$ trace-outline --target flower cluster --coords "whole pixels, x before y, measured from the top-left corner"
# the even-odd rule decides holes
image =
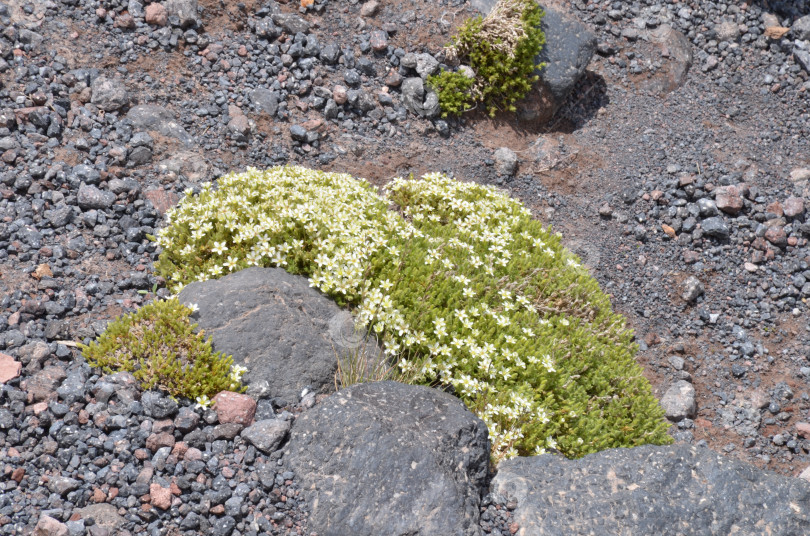
[[[574,256],[517,201],[494,189],[429,173],[420,180],[395,179],[380,196],[369,184],[346,175],[319,172],[293,166],[260,171],[254,169],[220,178],[217,190],[207,186],[197,195],[188,195],[168,216],[170,223],[156,238],[163,250],[156,267],[177,292],[187,282],[215,277],[253,265],[278,267],[310,277],[310,284],[352,308],[357,324],[375,333],[393,363],[421,383],[450,387],[488,424],[495,460],[554,449],[575,457],[608,447],[667,442],[662,414],[635,362],[631,335],[596,284]]]

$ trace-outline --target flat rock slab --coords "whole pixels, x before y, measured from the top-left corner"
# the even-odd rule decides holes
[[[436,535],[481,536],[478,524],[480,496],[488,475],[489,445],[487,427],[455,397],[434,389],[391,382],[380,382],[354,385],[327,398],[295,421],[285,457],[305,493],[307,504],[312,506],[307,528],[324,536],[421,536]]]
[[[810,482],[778,475],[704,449],[681,444],[672,446],[646,446],[629,449],[611,449],[573,461],[551,455],[517,458],[502,463],[492,485],[495,490],[516,499],[515,521],[520,525],[519,536],[570,534],[585,534],[597,536],[642,535],[673,536],[687,534],[701,535],[756,534],[790,535],[810,534]]]
[[[347,350],[344,346],[346,339],[330,328],[335,319],[341,319],[347,314],[334,301],[310,286],[307,278],[290,274],[283,269],[251,267],[228,275],[220,279],[192,283],[186,286],[178,297],[184,304],[197,303],[199,310],[194,319],[211,339],[214,350],[232,355],[235,363],[249,369],[242,380],[249,386],[249,392],[266,391],[269,396],[295,403],[306,386],[317,392],[327,392],[333,389],[338,356]]]

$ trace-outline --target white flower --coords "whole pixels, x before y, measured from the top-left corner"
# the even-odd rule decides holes
[[[219,242],[215,241],[213,246],[212,249],[213,252],[219,255],[223,254],[226,250],[227,249],[225,241],[221,241]]]
[[[206,409],[211,406],[212,402],[207,395],[203,395],[196,398],[196,402],[195,407],[198,409]]]
[[[238,260],[234,258],[235,257],[229,255],[227,260],[224,264],[224,265],[229,271],[233,271],[237,268],[238,264]]]
[[[436,337],[440,339],[446,337],[447,335],[446,327],[446,323],[445,319],[440,317],[441,318],[434,319],[433,324],[434,322],[434,333]]]

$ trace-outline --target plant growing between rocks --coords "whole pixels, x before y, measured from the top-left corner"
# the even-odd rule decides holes
[[[209,398],[224,390],[242,392],[246,389],[241,384],[241,378],[245,371],[244,367],[233,366],[232,358],[212,351],[211,342],[204,339],[204,333],[195,333],[196,324],[190,322],[191,309],[181,304],[175,299],[153,301],[133,313],[125,315],[110,323],[103,334],[88,345],[79,345],[90,366],[109,374],[121,371],[131,372],[145,390],[156,388],[166,391],[172,396],[192,399],[204,406],[210,404]]]
[[[609,300],[576,257],[563,248],[558,237],[541,226],[521,204],[493,188],[455,181],[440,174],[428,174],[421,180],[394,180],[380,197],[369,184],[346,175],[320,172],[298,167],[278,167],[263,171],[252,169],[220,178],[216,191],[207,184],[197,196],[191,193],[166,215],[168,226],[160,231],[157,241],[163,250],[155,267],[176,293],[188,282],[216,277],[250,266],[277,266],[310,278],[310,284],[352,309],[360,328],[373,330],[398,368],[418,383],[451,388],[489,426],[495,460],[558,449],[571,458],[614,447],[670,443],[662,412],[634,359],[636,348],[621,316],[612,312]]]
[[[471,72],[463,68],[456,71],[444,71],[428,78],[428,83],[437,93],[442,111],[442,117],[460,114],[473,108],[480,103],[492,117],[500,109],[515,111],[514,103],[526,96],[540,76],[533,74],[545,64],[535,64],[535,59],[545,43],[545,35],[539,26],[544,12],[534,0],[499,0],[487,16],[470,19],[459,30],[452,43],[445,48],[447,60],[468,65]]]

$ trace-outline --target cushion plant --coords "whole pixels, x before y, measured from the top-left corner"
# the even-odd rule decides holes
[[[198,194],[189,193],[166,217],[168,224],[155,239],[163,249],[155,267],[176,293],[188,282],[218,277],[248,266],[277,266],[308,277],[313,285],[353,311],[358,324],[376,333],[396,366],[420,383],[450,388],[489,425],[494,459],[539,453],[553,447],[571,458],[612,447],[670,443],[663,414],[634,358],[636,347],[622,317],[612,311],[609,299],[575,257],[517,201],[491,187],[456,181],[440,174],[428,174],[420,180],[396,179],[380,194],[366,182],[344,174],[328,173],[297,167],[278,167],[262,171],[254,169],[221,177],[216,188],[206,184]]]

